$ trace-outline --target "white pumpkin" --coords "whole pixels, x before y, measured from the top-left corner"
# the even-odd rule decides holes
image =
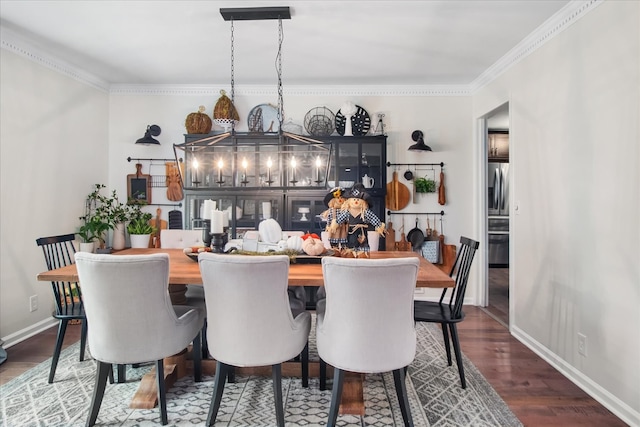
[[[282,231],[281,227],[275,219],[270,218],[262,221],[259,225],[259,235],[262,242],[277,244],[281,240],[282,236]]]
[[[296,250],[294,251],[301,252],[302,250],[302,245],[304,240],[299,236],[292,236],[287,239],[287,248],[291,250]]]

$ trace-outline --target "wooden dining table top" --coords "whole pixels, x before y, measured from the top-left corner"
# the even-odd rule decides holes
[[[114,254],[115,256],[122,255],[136,255],[158,253],[167,253],[170,259],[169,284],[202,284],[202,279],[198,263],[187,256],[182,249],[166,249],[144,248],[142,249],[125,249]],[[445,288],[454,286],[454,280],[434,265],[414,252],[386,251],[370,252],[370,258],[375,259],[413,257],[419,258],[420,264],[416,287]],[[289,271],[289,286],[323,286],[323,278],[322,267],[320,263],[291,263]],[[76,266],[72,264],[58,269],[43,272],[37,275],[38,281],[62,281],[75,282],[79,281]]]

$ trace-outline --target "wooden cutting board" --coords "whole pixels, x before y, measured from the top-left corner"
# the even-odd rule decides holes
[[[395,211],[403,209],[409,204],[410,198],[410,192],[408,188],[398,180],[398,176],[397,171],[394,171],[392,177],[392,181],[387,184],[387,191],[385,199],[386,208],[390,210]]]
[[[156,211],[156,215],[155,219],[151,219],[149,222],[151,226],[153,226],[156,230],[156,232],[150,236],[149,247],[161,248],[160,235],[160,229],[167,229],[167,221],[161,219],[161,210],[159,207]]]
[[[391,221],[389,221],[387,230],[387,234],[385,240],[385,247],[386,251],[391,251],[395,250],[395,230],[393,229],[393,225]]]

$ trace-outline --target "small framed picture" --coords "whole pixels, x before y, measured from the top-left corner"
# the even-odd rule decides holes
[[[151,204],[151,176],[143,174],[131,174],[127,176],[127,197],[128,203],[134,204],[138,203],[145,204]]]

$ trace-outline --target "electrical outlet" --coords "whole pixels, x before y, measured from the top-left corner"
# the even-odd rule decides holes
[[[423,288],[417,288],[414,290],[414,294],[424,294],[425,292]]]
[[[33,312],[37,310],[38,308],[38,295],[33,295],[29,298],[29,302],[30,312]]]
[[[585,357],[587,357],[587,339],[586,335],[579,333],[578,334],[578,350],[579,354]]]

